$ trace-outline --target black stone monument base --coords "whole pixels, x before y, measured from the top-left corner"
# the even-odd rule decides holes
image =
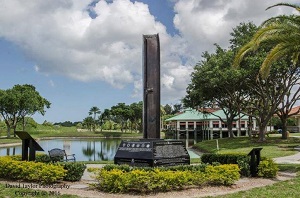
[[[181,165],[190,165],[190,157],[183,141],[177,140],[148,139],[140,139],[142,140],[130,141],[122,141],[118,149],[114,158],[114,163],[119,165],[126,164],[131,166],[144,167],[170,166]]]

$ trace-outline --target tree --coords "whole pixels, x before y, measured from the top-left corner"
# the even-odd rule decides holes
[[[129,106],[124,103],[119,103],[116,105],[111,107],[111,112],[112,118],[116,123],[120,123],[121,125],[121,130],[123,133],[125,126],[125,125],[130,118],[130,111]]]
[[[259,69],[266,56],[266,51],[271,47],[266,44],[256,51],[252,53],[244,59],[239,68],[245,71],[244,85],[245,100],[241,101],[240,105],[242,108],[242,112],[247,115],[251,118],[254,117],[258,126],[259,132],[259,139],[258,141],[262,142],[266,140],[266,128],[270,120],[277,111],[280,104],[284,99],[288,92],[288,87],[286,83],[287,79],[291,77],[292,73],[289,69],[289,62],[283,59],[275,61],[270,71],[270,77],[265,79],[258,75]]]
[[[245,43],[255,31],[256,27],[250,23],[248,24],[240,24],[231,34],[234,38],[230,40],[232,45],[229,50],[221,49],[218,45],[215,54],[203,53],[203,59],[199,64],[195,66],[195,70],[192,74],[192,80],[187,89],[187,95],[184,99],[184,103],[192,107],[202,106],[207,107],[212,107],[216,106],[222,108],[227,117],[227,122],[229,133],[231,129],[230,125],[237,115],[241,112],[251,117],[255,117],[259,128],[259,141],[264,141],[265,137],[266,127],[272,117],[276,112],[280,103],[287,94],[288,90],[288,86],[282,86],[292,74],[289,69],[289,63],[285,60],[277,61],[270,72],[270,78],[266,79],[257,76],[259,68],[263,61],[266,54],[265,51],[270,46],[266,45],[257,51],[244,59],[239,70],[232,69],[232,62],[238,47],[242,46],[243,42]],[[230,137],[234,136],[231,133]]]
[[[92,123],[93,131],[97,130],[96,129],[96,123],[97,125],[96,119],[96,115],[101,113],[100,109],[98,107],[94,106],[89,110],[89,115],[93,115],[93,125]]]
[[[249,72],[249,77],[244,79],[251,82],[246,83],[248,92],[248,97],[246,97],[246,100],[241,101],[242,112],[246,114],[251,117],[254,117],[258,126],[259,130],[259,142],[262,142],[266,140],[265,136],[266,132],[266,128],[270,120],[277,111],[279,104],[283,101],[285,94],[286,96],[287,91],[285,86],[281,86],[285,80],[287,72],[284,69],[280,64],[275,65],[277,66],[273,66],[270,72],[270,77],[265,80],[260,78],[253,80],[257,74],[254,69],[251,75]],[[255,64],[258,68],[259,64]],[[260,61],[258,62],[262,62],[261,58]],[[259,68],[256,69],[257,72]]]
[[[272,49],[272,43],[266,42],[262,42],[259,49],[258,47],[256,51],[247,50],[247,56],[243,55],[243,61],[239,63],[241,69],[245,71],[244,85],[244,93],[246,93],[245,99],[240,103],[243,113],[247,114],[250,118],[255,117],[257,123],[259,128],[259,141],[264,141],[265,139],[266,127],[272,117],[278,109],[279,104],[283,101],[292,85],[292,83],[286,83],[287,80],[291,78],[294,72],[288,69],[290,65],[289,61],[283,60],[279,61],[278,59],[273,64],[273,68],[268,79],[262,77],[258,75],[259,68],[263,63],[269,50]],[[250,33],[242,35],[245,40],[235,39],[231,39],[230,41],[232,45],[231,49],[239,54],[235,56],[233,64],[235,67],[237,63],[237,58],[247,43],[251,43],[251,40],[247,41],[247,39],[255,37],[260,30],[256,31],[258,29],[249,24],[250,29],[242,26],[243,27],[236,28],[234,32],[230,35],[239,37],[239,30],[243,29]]]
[[[45,115],[45,108],[50,108],[51,103],[49,101],[42,97],[40,95],[36,90],[34,86],[32,85],[24,84],[26,85],[17,85],[13,86],[14,94],[18,94],[19,98],[19,112],[20,118],[22,121],[22,126],[24,131],[27,120],[25,119],[27,115],[28,119],[30,117],[37,112],[41,114],[41,115]]]
[[[12,127],[16,125],[17,121],[18,102],[17,99],[14,94],[10,93],[13,91],[11,90],[0,90],[0,112],[4,120],[7,127],[7,137],[10,138],[10,132]]]
[[[172,115],[173,114],[179,113],[182,109],[182,107],[183,109],[182,104],[178,103],[179,104],[174,104],[173,107]]]
[[[141,133],[142,129],[142,124],[143,108],[143,102],[141,101],[137,103],[133,103],[129,106],[130,112],[130,119],[129,117],[131,124],[131,129],[134,124],[135,126],[135,131],[140,131]]]
[[[282,86],[286,89],[286,94],[280,104],[277,112],[276,113],[279,118],[280,118],[282,130],[282,139],[287,139],[287,127],[288,119],[292,116],[296,115],[299,113],[300,109],[297,111],[291,113],[291,111],[296,102],[300,100],[300,87],[298,83],[299,83],[300,79],[300,67],[292,65],[288,68],[288,74],[284,76],[286,78],[283,82]]]
[[[101,133],[102,131],[102,127],[105,121],[109,119],[110,115],[110,110],[109,109],[105,109],[104,112],[99,115],[98,119],[100,127]]]
[[[253,37],[251,41],[242,47],[237,54],[234,61],[234,66],[238,67],[244,57],[248,52],[256,50],[263,44],[267,44],[273,46],[265,58],[261,66],[260,70],[260,74],[265,80],[269,74],[271,65],[277,60],[281,58],[286,56],[291,57],[293,61],[293,65],[295,65],[299,62],[300,58],[300,15],[290,15],[292,16],[281,15],[282,16],[273,17],[263,22],[261,27]],[[267,8],[268,9],[278,6],[286,6],[294,8],[296,11],[300,12],[300,6],[286,3],[280,3]]]
[[[243,96],[243,92],[241,92],[243,80],[243,76],[240,71],[231,68],[231,64],[233,57],[233,53],[231,50],[227,51],[216,45],[216,51],[214,54],[204,53],[203,56],[203,60],[195,66],[191,81],[187,88],[187,94],[183,101],[185,105],[191,107],[195,108],[200,107],[206,107],[213,108],[217,107],[222,109],[226,116],[226,120],[222,120],[222,118],[217,115],[221,120],[223,122],[227,124],[228,131],[229,133],[229,137],[235,137],[232,130],[233,124],[240,112],[239,105]]]
[[[7,126],[7,137],[10,137],[10,129],[13,128],[15,132],[15,130],[18,122],[22,121],[23,131],[27,122],[25,118],[31,116],[38,112],[43,115],[45,114],[45,108],[50,108],[51,103],[44,98],[40,96],[39,92],[36,91],[34,86],[26,84],[24,85],[15,85],[13,88],[5,90],[0,90],[0,112]]]
[[[93,127],[94,121],[94,119],[90,116],[88,117],[86,117],[83,121],[83,126],[87,128],[87,129],[91,131]]]
[[[173,114],[172,113],[172,106],[168,104],[167,104],[163,107],[165,112],[167,115]]]

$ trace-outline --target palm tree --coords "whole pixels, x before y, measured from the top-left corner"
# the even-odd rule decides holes
[[[240,49],[235,58],[233,66],[238,67],[244,57],[248,52],[256,50],[260,45],[264,43],[269,44],[272,48],[267,55],[262,64],[259,72],[262,78],[266,79],[269,73],[272,63],[281,58],[287,56],[291,56],[294,66],[300,61],[300,15],[292,15],[288,16],[284,15],[279,15],[281,16],[273,17],[265,21],[264,21],[261,27],[256,33],[253,37],[251,41]],[[267,10],[274,7],[279,6],[286,6],[294,8],[296,11],[300,12],[300,7],[299,5],[284,3],[281,3],[268,7]]]
[[[98,107],[94,106],[89,110],[89,115],[93,115],[93,119],[96,120],[96,115],[101,113],[100,109]]]
[[[88,117],[86,117],[83,121],[83,126],[87,128],[87,129],[91,131],[94,121],[92,117],[90,116]]]
[[[89,115],[93,115],[93,131],[97,130],[96,129],[96,115],[101,113],[100,109],[98,107],[94,106],[89,110]]]

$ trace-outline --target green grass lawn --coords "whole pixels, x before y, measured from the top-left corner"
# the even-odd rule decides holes
[[[268,137],[266,142],[260,143],[256,141],[259,139],[255,138],[250,139],[247,137],[239,137],[235,138],[227,138],[215,140],[204,141],[197,143],[194,147],[202,151],[212,153],[243,153],[247,154],[254,148],[260,147],[263,148],[261,152],[261,156],[271,158],[287,156],[295,154],[299,151],[294,151],[294,147],[295,147],[300,145],[300,138],[292,137],[288,138],[288,140],[284,140],[279,137]],[[219,150],[217,150],[217,140],[219,145]]]
[[[22,141],[18,138],[10,137],[12,138],[0,138],[0,144],[4,144],[15,143],[21,143]]]
[[[295,178],[287,181],[278,182],[272,185],[266,186],[264,187],[254,188],[250,190],[245,191],[241,191],[236,193],[219,196],[216,197],[229,198],[298,198],[300,194],[300,175]]]

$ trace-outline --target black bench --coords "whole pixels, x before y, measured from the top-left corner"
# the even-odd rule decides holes
[[[75,154],[67,155],[65,151],[65,150],[57,148],[55,148],[53,149],[49,151],[48,150],[49,156],[52,162],[64,161],[68,162],[69,161],[74,161],[74,162],[76,161]]]

